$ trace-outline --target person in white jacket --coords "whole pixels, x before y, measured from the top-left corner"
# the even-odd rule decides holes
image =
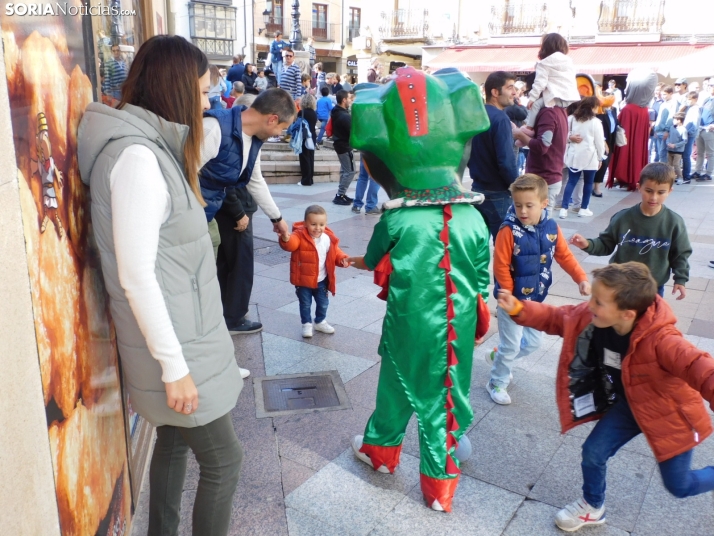
[[[529,113],[525,124],[529,129],[533,129],[538,113],[543,106],[548,107],[556,106],[566,108],[571,104],[580,100],[580,95],[577,88],[575,68],[572,59],[567,56],[569,49],[566,39],[557,33],[548,33],[543,38],[535,69],[536,76],[530,92],[527,106]]]
[[[588,209],[596,173],[606,156],[604,134],[602,123],[596,116],[600,103],[598,98],[593,96],[582,99],[573,114],[568,117],[568,144],[566,149],[565,164],[569,170],[569,178],[564,192],[562,206],[559,215],[560,219],[568,218],[568,209],[573,191],[579,180],[582,172],[584,183],[581,208],[577,215],[581,217],[593,216],[593,212]],[[579,136],[583,140],[579,143],[575,143],[569,140],[573,136]]]

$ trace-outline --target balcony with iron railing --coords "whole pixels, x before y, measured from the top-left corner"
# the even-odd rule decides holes
[[[600,33],[634,32],[645,33],[660,33],[664,22],[664,8],[665,0],[602,0],[598,24]]]
[[[546,31],[548,22],[547,19],[548,11],[546,2],[523,2],[505,1],[491,6],[491,19],[489,23],[489,28],[491,36],[512,35],[541,35]]]
[[[417,40],[422,39],[427,39],[429,27],[428,24],[428,10],[412,10],[400,9],[381,13],[381,23],[379,29],[380,37],[385,40],[391,39],[396,40],[413,39]]]
[[[311,35],[315,41],[322,42],[332,42],[340,39],[339,31],[340,25],[329,23],[320,23],[316,21],[308,20],[300,20],[299,22],[301,33],[304,40]],[[273,18],[266,26],[266,35],[272,38],[278,29],[283,33],[282,39],[289,40],[292,29],[292,17],[283,17],[282,19],[278,18]]]
[[[360,36],[360,28],[356,27],[351,27],[349,26],[345,28],[345,34],[347,38],[348,39],[346,39],[348,43],[352,43],[354,39],[355,38]]]

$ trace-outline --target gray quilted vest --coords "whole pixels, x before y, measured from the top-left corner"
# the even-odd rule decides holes
[[[155,426],[166,425],[192,427],[205,425],[233,410],[243,384],[234,355],[234,347],[224,321],[213,253],[204,210],[185,180],[183,170],[183,147],[188,131],[187,126],[168,122],[141,108],[127,105],[120,111],[98,103],[90,103],[78,128],[78,158],[82,180],[90,186],[93,231],[100,252],[104,281],[110,297],[110,309],[116,327],[118,347],[122,369],[134,410]],[[119,281],[112,229],[110,174],[121,152],[134,143],[148,147],[156,156],[171,197],[171,214],[161,227],[155,273],[191,375],[198,389],[199,407],[193,415],[182,415],[168,407],[160,364],[151,355]]]

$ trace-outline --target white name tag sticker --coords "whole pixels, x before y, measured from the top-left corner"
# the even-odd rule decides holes
[[[621,354],[617,352],[612,351],[605,348],[604,351],[604,365],[621,370]]]
[[[574,399],[574,410],[576,418],[580,418],[581,417],[595,412],[596,410],[593,393],[589,393],[585,395],[578,398]]]

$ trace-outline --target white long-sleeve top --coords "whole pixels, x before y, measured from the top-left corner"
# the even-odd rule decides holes
[[[558,99],[567,104],[579,101],[580,97],[577,86],[575,68],[571,58],[560,52],[556,52],[536,63],[536,76],[532,88],[529,94],[529,100],[534,103],[542,95],[546,107],[553,107]]]
[[[151,354],[162,366],[162,381],[166,383],[176,381],[187,375],[189,371],[167,309],[155,273],[155,267],[159,241],[159,231],[162,224],[167,221],[171,211],[171,198],[156,157],[150,149],[142,145],[133,145],[126,148],[119,156],[110,175],[113,235],[119,280]],[[259,156],[247,187],[257,203],[269,217],[274,219],[280,217],[280,212],[271,195],[260,169]],[[220,145],[220,127],[216,118],[205,118],[204,123],[204,141],[201,152],[201,166],[217,156]],[[244,167],[252,143],[251,138],[244,135]]]
[[[568,142],[565,157],[565,165],[574,171],[591,170],[597,170],[601,162],[605,157],[605,148],[604,133],[601,121],[596,116],[584,122],[577,121],[574,116],[568,116],[568,123],[569,128],[568,137]],[[580,135],[582,139],[581,143],[573,143],[569,138],[573,135]]]

